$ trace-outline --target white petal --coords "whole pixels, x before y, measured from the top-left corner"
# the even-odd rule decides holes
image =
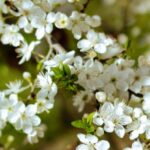
[[[41,121],[41,120],[38,116],[34,116],[33,118],[32,116],[32,122],[34,126],[36,126],[40,125]]]
[[[48,13],[47,17],[47,21],[50,23],[54,23],[56,19],[56,14],[52,12],[50,13]]]
[[[101,141],[95,144],[95,146],[96,150],[108,150],[110,147],[110,143],[109,145],[108,141],[104,140],[101,140]]]
[[[47,33],[51,33],[53,29],[53,28],[52,24],[48,24],[48,26],[47,24],[45,29]]]
[[[97,92],[95,95],[95,96],[99,103],[100,102],[104,102],[106,100],[106,96],[105,92]]]
[[[36,37],[38,40],[43,38],[45,34],[45,30],[44,27],[42,28],[43,27],[39,28],[36,30]]]
[[[82,143],[87,144],[90,142],[86,139],[86,135],[82,134],[82,133],[78,134],[77,136]]]
[[[115,133],[121,138],[123,138],[125,134],[125,130],[123,126],[119,125],[118,124],[115,128]]]
[[[104,130],[109,133],[112,133],[114,130],[114,124],[110,121],[106,121],[108,122],[105,122]]]
[[[90,150],[88,146],[84,144],[81,144],[77,146],[76,149],[77,150]]]
[[[94,119],[93,117],[93,123],[96,125],[101,126],[103,123],[103,119],[99,117],[95,117]]]
[[[106,46],[104,44],[98,43],[100,44],[96,44],[94,48],[97,53],[102,54],[106,52],[107,50]]]
[[[150,129],[147,129],[146,132],[146,139],[148,139],[149,141],[150,137]]]
[[[28,25],[28,21],[26,17],[24,16],[22,17],[20,17],[18,21],[18,26],[21,28],[23,28],[27,26]]]
[[[98,138],[95,136],[90,134],[89,133],[86,137],[89,142],[90,143],[94,144],[98,142]]]
[[[119,123],[122,125],[126,125],[131,123],[132,121],[131,117],[130,116],[122,115],[119,119]]]
[[[13,106],[17,104],[18,100],[18,98],[16,94],[11,94],[9,97],[9,102],[12,104],[10,105],[14,105]]]
[[[31,104],[26,107],[26,111],[25,111],[27,116],[32,116],[36,114],[37,110],[37,105],[33,104]]]
[[[96,131],[96,135],[100,137],[104,135],[104,129],[100,127],[98,127]]]
[[[135,150],[144,150],[142,145],[139,141],[135,141],[132,145],[132,149]]]
[[[146,93],[144,96],[144,101],[150,101],[150,93]]]
[[[145,77],[142,82],[143,86],[150,86],[150,77]]]
[[[131,132],[130,137],[128,137],[132,140],[136,139],[136,137],[137,139],[139,135],[138,131],[134,130],[136,131]]]
[[[77,45],[80,50],[81,48],[81,51],[86,51],[90,49],[92,47],[91,42],[85,39],[84,39],[80,41],[79,41]]]

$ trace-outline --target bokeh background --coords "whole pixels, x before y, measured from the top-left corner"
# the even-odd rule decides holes
[[[90,0],[85,12],[90,15],[94,15],[96,14],[101,16],[102,22],[101,27],[97,28],[97,31],[101,31],[118,39],[119,40],[126,39],[126,35],[128,37],[128,41],[130,41],[130,45],[127,51],[127,55],[131,58],[137,60],[138,56],[143,54],[149,52],[150,48],[150,0]],[[42,121],[46,126],[45,137],[39,141],[40,142],[34,145],[28,144],[25,139],[25,135],[20,132],[15,131],[11,125],[8,125],[6,129],[2,133],[3,135],[0,139],[0,149],[23,150],[74,150],[78,141],[76,135],[81,130],[74,129],[71,125],[71,121],[82,118],[82,113],[78,113],[76,109],[72,105],[71,95],[63,91],[59,91],[59,93],[55,101],[55,106],[48,115],[47,113],[42,115]],[[29,62],[22,65],[18,65],[18,60],[17,55],[13,47],[9,46],[4,46],[0,43],[0,89],[6,88],[6,83],[22,78],[22,74],[25,70],[31,72],[33,79],[38,71],[37,64],[38,59],[33,54],[33,58]],[[73,49],[77,50],[76,44],[76,40],[74,40],[72,34],[67,31],[54,30],[53,35],[62,45],[68,51]],[[124,140],[120,140],[113,134],[106,137],[112,144],[112,150],[120,150],[126,145],[131,144],[126,136]],[[48,48],[44,43],[46,42],[43,39],[43,44],[35,50],[45,54]],[[92,105],[86,106],[85,112],[89,112],[95,107],[91,104]],[[25,37],[30,41],[33,37],[31,35]],[[24,93],[24,100],[26,97],[26,93]]]

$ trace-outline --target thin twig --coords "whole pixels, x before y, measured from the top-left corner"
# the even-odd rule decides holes
[[[135,93],[135,92],[129,89],[128,90],[129,94],[132,96],[133,95],[140,98],[143,98],[143,94],[139,93]]]
[[[49,49],[48,54],[47,54],[45,59],[48,60],[51,55],[51,54],[53,50],[52,41],[51,40],[51,36],[47,34],[45,36],[47,42],[49,46]]]
[[[36,56],[43,59],[45,57],[41,54],[37,53],[33,51],[32,53]]]
[[[90,1],[91,0],[87,0],[87,1],[83,6],[83,8],[80,12],[84,13]]]

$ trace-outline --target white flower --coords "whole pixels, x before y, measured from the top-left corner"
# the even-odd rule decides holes
[[[91,49],[94,49],[97,53],[101,54],[106,53],[107,49],[108,46],[113,44],[114,42],[111,38],[107,38],[104,34],[100,33],[97,33],[92,30],[91,30],[87,33],[86,38],[88,39],[82,39],[82,40],[78,42],[78,48],[80,48],[82,52],[87,51]]]
[[[71,30],[73,34],[76,39],[80,39],[82,35],[82,33],[87,33],[90,29],[92,27],[97,27],[99,26],[101,22],[100,21],[100,17],[95,15],[96,16],[93,16],[91,17],[85,14],[77,12],[78,11],[73,11],[69,18],[70,22],[68,23],[70,23],[67,29]]]
[[[141,109],[142,108],[134,108],[133,111],[133,117],[135,118],[139,118],[143,113]]]
[[[52,32],[53,28],[53,24],[56,19],[55,15],[56,16],[54,13],[50,13],[47,15],[45,14],[41,17],[40,18],[36,18],[32,19],[32,23],[33,27],[37,29],[36,32],[36,38],[39,40],[43,38],[46,33],[48,34]]]
[[[45,125],[41,125],[35,128],[35,132],[32,133],[27,135],[27,138],[29,142],[33,144],[33,143],[37,143],[38,142],[38,138],[43,138],[44,136],[44,132],[46,129]]]
[[[19,14],[20,16],[18,20],[18,25],[20,28],[21,29],[23,28],[26,33],[30,33],[33,31],[33,27],[35,26],[33,26],[35,18],[37,19],[41,19],[45,13],[41,8],[35,5],[34,4],[31,0],[23,0],[25,1],[18,2]]]
[[[103,70],[103,66],[99,61],[91,59],[87,60],[84,64],[83,61],[82,62],[81,58],[77,57],[79,58],[76,58],[74,63],[75,69],[74,71],[77,75],[78,73],[78,79],[77,83],[83,86],[85,89],[93,91],[101,87],[101,82],[102,84],[101,80],[98,80],[98,79]]]
[[[18,21],[18,25],[20,29],[25,29],[23,30],[27,33],[31,33],[33,30],[33,28],[31,24],[28,20],[26,16],[21,16],[23,17],[20,17]]]
[[[95,96],[99,103],[100,102],[104,102],[106,99],[106,94],[103,92],[97,92],[95,95]]]
[[[132,147],[130,148],[125,148],[122,150],[144,150],[144,148],[143,144],[139,141],[135,141],[132,143]]]
[[[50,75],[49,74],[39,73],[41,74],[37,75],[37,80],[38,84],[37,82],[38,86],[39,87],[43,89],[48,89],[49,90],[51,88],[52,80]]]
[[[147,121],[147,117],[144,115],[142,115],[139,117],[130,124],[127,126],[127,132],[131,132],[129,137],[132,141],[133,140],[137,138],[138,138],[139,135],[144,133],[147,128],[146,129]]]
[[[56,84],[52,82],[51,76],[48,74],[44,74],[42,73],[38,75],[37,78],[37,86],[42,89],[40,90],[39,94],[40,94],[39,96],[44,98],[44,97],[48,96],[49,100],[53,101],[54,100],[54,96],[55,96],[57,92],[57,88]]]
[[[23,74],[23,78],[28,81],[30,81],[31,77],[31,74],[28,72],[24,72]]]
[[[146,112],[148,114],[150,114],[150,108],[149,110],[150,106],[150,93],[149,92],[143,95],[145,96],[143,97],[144,99],[142,107],[145,113]]]
[[[106,53],[101,54],[101,59],[105,59],[103,60],[108,59],[109,59],[115,56],[116,56],[124,51],[125,50],[121,47],[122,46],[118,44],[118,43],[114,41],[113,44],[109,44],[107,47],[107,49]]]
[[[83,39],[79,41],[77,45],[79,49],[81,49],[82,52],[87,51],[93,48],[99,41],[99,37],[97,33],[92,30],[91,30],[87,33],[86,38],[88,39]]]
[[[56,27],[62,29],[63,28],[67,28],[69,24],[69,18],[67,17],[68,16],[62,13],[58,12],[56,15],[55,24]]]
[[[44,62],[44,64],[47,70],[50,70],[50,68],[58,66],[60,63],[66,64],[70,64],[74,61],[73,60],[75,53],[75,51],[69,51],[71,52],[59,54],[57,55],[52,59]]]
[[[2,35],[1,40],[3,44],[10,44],[15,47],[19,46],[24,40],[23,36],[19,33],[19,29],[18,26],[14,25],[7,25],[4,30]]]
[[[8,97],[10,98],[6,101],[5,102],[4,106],[3,104],[5,111],[6,109],[7,119],[8,121],[13,124],[14,122],[15,124],[17,120],[20,116],[20,112],[19,114],[20,110],[21,109],[22,109],[21,105],[23,104],[20,102],[18,102],[18,98],[16,94],[12,94]]]
[[[1,92],[0,93],[0,130],[2,129],[5,127],[6,123],[7,119],[6,121],[7,115],[5,108],[3,107],[5,103],[6,99],[7,100],[5,96],[5,93]],[[1,130],[0,132],[0,136],[1,134]]]
[[[99,16],[95,15],[91,17],[90,16],[86,16],[85,18],[85,22],[89,24],[90,26],[94,28],[95,27],[96,27],[100,26],[101,22],[101,18]]]
[[[99,142],[95,144],[95,149],[98,150],[108,150],[110,147],[110,143],[109,145],[108,141],[104,140],[103,140],[99,141]]]
[[[104,129],[106,132],[110,132],[110,133],[114,131],[115,131],[115,132],[121,139],[125,134],[125,127],[123,127],[131,123],[132,121],[131,117],[125,114],[124,113],[124,105],[123,103],[119,103],[114,105],[112,103],[106,102],[100,107],[100,108],[99,112],[95,113],[93,120],[94,124],[98,125],[99,126],[103,125],[104,123]]]
[[[130,89],[134,91],[136,93],[140,93],[141,90],[143,86],[147,87],[145,86],[150,86],[150,81],[149,72],[149,68],[147,67],[143,67],[141,68],[140,68],[134,71],[134,74],[129,78],[133,79],[133,81],[130,87]]]
[[[104,140],[98,141],[98,138],[96,136],[89,134],[86,135],[82,134],[78,134],[78,137],[80,141],[82,144],[78,145],[76,148],[76,150],[108,150],[110,148],[110,144],[106,141]]]
[[[39,117],[36,115],[37,111],[37,106],[33,104],[29,104],[31,105],[28,105],[26,108],[25,105],[22,105],[22,109],[20,109],[20,116],[17,120],[14,125],[17,131],[18,130],[22,130],[27,134],[32,134],[30,133],[34,132],[34,127],[38,126],[39,125],[41,121]]]
[[[8,8],[5,4],[5,0],[1,0],[0,3],[0,11],[1,11],[5,14],[9,13],[8,12]]]
[[[44,1],[43,0],[40,0],[40,4],[43,4],[45,6],[44,8],[46,9],[47,8],[48,9],[48,11],[51,11],[60,6],[64,5],[66,3],[66,0],[46,0],[47,1],[47,3]],[[45,5],[43,3],[46,3]],[[46,5],[46,6],[45,5]],[[47,8],[48,7],[48,8]]]
[[[17,80],[13,82],[11,82],[8,84],[7,85],[8,89],[6,90],[5,91],[6,94],[17,93],[19,93],[22,88],[22,81],[18,80]]]
[[[105,72],[101,75],[100,79],[102,82],[103,83],[101,88],[103,89],[106,94],[110,97],[114,94],[118,93],[118,89],[120,91],[126,92],[128,89],[129,87],[128,72],[128,70],[126,74],[124,71],[122,71],[118,70],[117,66],[114,64],[113,64],[109,66],[103,71]]]
[[[37,113],[41,113],[45,111],[48,112],[49,112],[49,110],[53,108],[54,104],[53,103],[53,99],[50,100],[46,99],[46,96],[48,95],[44,95],[40,90],[37,94],[37,98],[36,102],[37,108]]]
[[[100,137],[104,135],[104,129],[102,127],[98,127],[96,130],[96,134],[99,138]]]
[[[90,91],[81,91],[77,93],[73,98],[73,105],[76,106],[79,112],[83,111],[84,108],[86,104],[90,102],[91,101],[92,101],[93,96],[94,96],[92,92]]]
[[[24,62],[29,60],[31,57],[32,52],[36,46],[41,42],[38,41],[33,41],[29,44],[25,42],[21,45],[22,46],[16,49],[17,53],[19,53],[19,57],[21,57],[21,61],[20,59],[19,64],[25,63]]]

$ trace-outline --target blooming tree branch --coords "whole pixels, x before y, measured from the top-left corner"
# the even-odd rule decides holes
[[[101,18],[97,15],[90,16],[84,12],[90,1],[82,2],[79,0],[38,1],[24,0],[4,0],[0,2],[0,40],[3,45],[10,45],[14,47],[20,59],[19,64],[21,65],[26,62],[30,61],[31,57],[38,57],[38,72],[34,80],[29,72],[23,72],[23,81],[15,81],[8,84],[6,89],[0,91],[0,131],[4,130],[7,124],[11,124],[15,130],[20,131],[27,135],[27,138],[30,143],[38,142],[38,138],[42,138],[44,135],[45,127],[42,126],[40,115],[51,110],[55,105],[55,97],[58,91],[63,89],[65,92],[69,92],[72,96],[73,104],[79,112],[83,111],[86,105],[94,101],[96,106],[93,112],[84,115],[82,119],[72,122],[73,126],[84,130],[84,133],[79,133],[77,136],[80,142],[77,146],[75,150],[107,150],[111,148],[110,141],[106,140],[103,135],[113,133],[122,139],[126,134],[133,143],[131,148],[124,148],[124,150],[144,150],[147,146],[147,142],[150,138],[150,65],[145,56],[140,56],[137,63],[126,55],[128,47],[124,45],[116,39],[102,32],[94,30],[101,25]],[[72,50],[65,50],[59,42],[53,44],[53,37],[54,39],[53,30],[68,30],[72,35],[75,40],[78,51]],[[42,42],[45,37],[49,48],[46,55],[35,50]],[[77,5],[82,6],[80,11],[74,9],[69,12],[59,10],[59,7],[68,6],[76,8]],[[29,90],[27,101],[23,101],[21,95],[25,90]],[[29,41],[25,35],[32,35],[35,37]],[[11,18],[16,18],[10,23],[7,21]],[[25,87],[22,83],[26,83]]]

